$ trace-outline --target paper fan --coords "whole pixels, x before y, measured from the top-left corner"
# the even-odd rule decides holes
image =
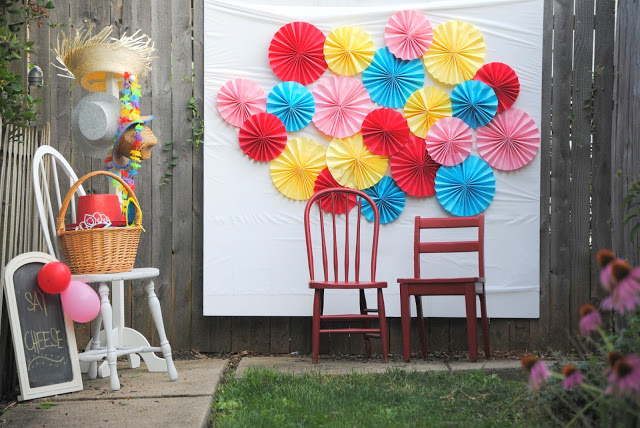
[[[476,128],[486,125],[496,114],[498,102],[497,98],[492,88],[488,85],[479,81],[472,80],[463,82],[454,88],[451,94],[451,104],[453,116],[462,119],[469,127]]]
[[[286,197],[296,200],[306,200],[310,198],[313,193],[316,179],[321,172],[326,166],[325,158],[326,152],[324,146],[317,142],[308,138],[296,138],[288,142],[284,150],[280,156],[270,162],[270,166],[271,178],[276,188]]]
[[[362,125],[362,134],[364,143],[373,153],[386,156],[391,155],[399,151],[408,141],[411,134],[406,119],[398,112],[390,108],[380,108],[373,111],[367,115]]]
[[[478,157],[471,155],[461,164],[449,167],[444,166],[439,169],[436,175],[435,184],[436,196],[443,207],[452,214],[458,216],[471,216],[479,214],[489,206],[495,194],[495,178],[492,170],[488,164]]]
[[[269,60],[271,68],[278,78],[284,81],[295,81],[305,85],[315,81],[328,69],[323,53],[325,38],[324,34],[317,27],[305,22],[292,22],[281,27],[274,36],[269,47]]]
[[[371,110],[371,101],[366,90],[360,81],[352,77],[338,76],[332,76],[317,85],[312,93],[316,104],[316,112],[312,122],[322,133],[338,138],[350,137],[360,130],[364,119]]]
[[[415,92],[410,96],[404,108],[404,114],[410,128],[414,135],[425,138],[430,127],[439,119],[443,117],[448,117],[452,115],[451,102],[447,93],[440,89],[435,87],[426,87]]]
[[[361,190],[372,186],[378,182],[386,172],[388,165],[388,157],[377,155],[368,150],[363,143],[362,134],[358,133],[353,136],[345,139],[333,139],[327,149],[326,159],[327,165],[332,175],[340,185]]]
[[[378,183],[371,187],[363,191],[370,196],[377,207],[379,212],[380,224],[385,224],[391,222],[397,218],[403,210],[405,206],[406,198],[405,194],[391,177],[384,176]],[[370,221],[374,221],[374,217],[373,210],[367,200],[362,200],[362,213],[365,218]]]
[[[394,108],[402,107],[411,94],[422,87],[424,83],[424,68],[419,60],[405,61],[397,58],[385,47],[376,51],[373,61],[370,66],[363,71],[362,77],[364,85],[370,94],[373,101],[383,106]]]
[[[225,83],[220,89],[217,99],[217,108],[222,118],[231,125],[238,127],[242,125],[246,119],[257,113],[264,112],[266,108],[266,97],[262,88],[256,83],[248,79],[236,78]]]
[[[490,86],[494,91],[498,100],[497,112],[500,113],[506,110],[513,105],[519,94],[520,89],[520,85],[518,77],[514,70],[505,64],[497,62],[492,62],[482,66],[475,75],[474,80],[479,80]]]
[[[449,21],[435,27],[432,45],[422,58],[425,66],[430,74],[436,79],[442,83],[454,85],[473,78],[479,68],[483,65],[486,54],[486,46],[481,32],[474,26],[465,22],[457,21]]]
[[[479,154],[492,167],[502,170],[514,170],[527,165],[535,156],[540,146],[540,133],[534,121],[524,111],[514,108],[510,108],[504,112],[496,115],[489,124],[477,130],[477,146]]]
[[[321,200],[321,206],[323,210],[340,214],[345,213],[347,210],[351,210],[356,205],[357,201],[356,197],[353,195],[348,195],[348,206],[347,203],[347,196],[343,195],[335,195],[332,198],[326,197]],[[328,168],[324,168],[316,180],[314,188],[314,194],[322,190],[329,188],[343,187],[333,178]]]
[[[278,117],[283,123],[287,131],[296,131],[303,128],[311,122],[315,111],[315,103],[312,95],[304,86],[296,82],[283,82],[275,86],[267,98],[267,112],[271,113]]]
[[[428,19],[422,13],[412,10],[405,10],[396,13],[390,18],[385,27],[385,43],[391,53],[397,57],[404,60],[411,60],[419,58],[430,48],[433,40],[433,29]]]
[[[470,153],[473,142],[473,138],[471,130],[462,119],[451,117],[446,117],[436,121],[430,129],[425,141],[427,150],[433,159],[441,165],[450,166],[456,165],[462,162]]]
[[[269,113],[259,113],[252,116],[244,122],[240,129],[238,138],[240,147],[247,156],[257,161],[269,161],[274,159],[280,155],[286,146],[287,140],[287,135],[286,130],[280,119]]]
[[[327,37],[324,46],[324,56],[329,68],[335,73],[340,75],[351,76],[361,72],[369,66],[373,59],[374,53],[374,44],[370,36],[364,31],[356,27],[348,26],[344,26],[333,30]]]
[[[418,137],[411,136],[409,141],[401,151],[393,155],[390,160],[390,167],[392,176],[403,191],[412,196],[423,197],[431,196],[435,194],[434,182],[436,174],[441,165],[434,161],[427,151],[424,140]]]

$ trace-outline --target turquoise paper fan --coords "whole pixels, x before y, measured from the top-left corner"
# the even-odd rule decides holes
[[[492,201],[495,193],[495,178],[491,167],[479,157],[470,155],[460,164],[453,166],[441,166],[436,174],[435,183],[436,198],[447,211],[456,216],[471,216],[476,215],[484,211]]]
[[[286,131],[296,131],[301,129],[308,125],[311,121],[315,112],[315,102],[311,93],[302,84],[292,81],[283,82],[275,86],[267,98],[267,112],[277,116],[285,126]]]
[[[397,218],[404,209],[406,200],[406,195],[391,177],[385,175],[377,184],[363,191],[371,197],[378,208],[381,224],[385,224],[391,222]],[[374,221],[373,209],[367,201],[363,199],[362,208],[362,215],[370,221]]]
[[[471,80],[462,82],[453,89],[450,97],[453,116],[462,119],[470,128],[477,128],[485,125],[490,122],[496,113],[498,105],[498,100],[493,89],[488,85],[480,81]]]

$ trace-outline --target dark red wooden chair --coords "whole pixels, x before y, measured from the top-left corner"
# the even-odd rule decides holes
[[[409,362],[411,355],[410,332],[410,295],[415,297],[418,326],[422,354],[425,358],[428,350],[426,341],[421,296],[459,295],[465,296],[467,331],[470,359],[475,362],[478,357],[476,299],[476,295],[480,302],[483,338],[485,356],[490,357],[490,346],[486,305],[484,259],[484,215],[471,217],[433,218],[415,217],[414,246],[414,278],[398,279],[400,290],[401,316],[403,351],[404,360]],[[478,277],[431,278],[423,278],[420,271],[420,255],[427,253],[460,253],[464,252],[478,252]],[[448,228],[477,228],[477,240],[467,241],[437,242],[426,242],[421,240],[421,231],[425,229],[446,229]]]
[[[310,278],[309,287],[314,290],[313,318],[312,323],[312,344],[313,362],[318,363],[320,334],[363,334],[367,352],[371,354],[370,338],[377,337],[381,338],[383,359],[388,362],[388,337],[382,289],[387,287],[387,283],[375,280],[379,227],[379,215],[376,205],[368,195],[358,190],[346,188],[329,188],[321,191],[312,196],[307,203],[304,214],[304,223]],[[329,315],[323,314],[325,294],[326,289],[337,290],[358,290],[360,313]],[[364,289],[377,289],[377,308],[368,308]],[[372,209],[374,217],[373,223],[363,220],[363,201],[367,201]],[[369,270],[368,278],[361,278],[361,267],[365,273]],[[378,326],[373,328],[370,324],[371,320],[378,320]],[[321,260],[321,266],[316,267],[314,260]],[[335,326],[339,322],[343,326]]]

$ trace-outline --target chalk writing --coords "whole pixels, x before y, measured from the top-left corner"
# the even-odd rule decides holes
[[[48,315],[47,312],[46,301],[44,292],[38,288],[33,292],[25,292],[25,298],[29,304],[29,306],[27,306],[27,310],[31,312],[35,311],[38,309],[44,312],[46,317]]]

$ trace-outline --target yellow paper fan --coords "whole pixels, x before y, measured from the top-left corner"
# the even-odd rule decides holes
[[[374,154],[364,145],[361,132],[344,139],[333,139],[327,150],[326,160],[329,170],[338,183],[343,186],[361,190],[371,187],[380,181],[387,171],[389,161],[387,157]]]
[[[329,67],[334,73],[346,76],[351,76],[361,72],[369,66],[373,59],[375,50],[373,41],[369,35],[364,31],[356,27],[348,26],[343,26],[332,31],[325,40],[324,49],[325,59]]]
[[[447,93],[440,89],[435,87],[426,87],[414,92],[408,99],[404,108],[404,114],[410,129],[414,135],[422,138],[426,138],[429,128],[440,118],[452,116],[451,101]]]
[[[481,32],[471,24],[459,21],[449,21],[435,27],[432,45],[422,58],[424,64],[429,73],[436,79],[442,83],[454,85],[473,78],[479,68],[483,65],[486,55],[486,46]]]
[[[296,200],[308,200],[313,194],[315,182],[318,176],[326,166],[326,150],[324,146],[314,140],[307,138],[297,138],[289,141],[280,156],[270,162],[270,171],[272,180],[275,186],[284,196]]]

